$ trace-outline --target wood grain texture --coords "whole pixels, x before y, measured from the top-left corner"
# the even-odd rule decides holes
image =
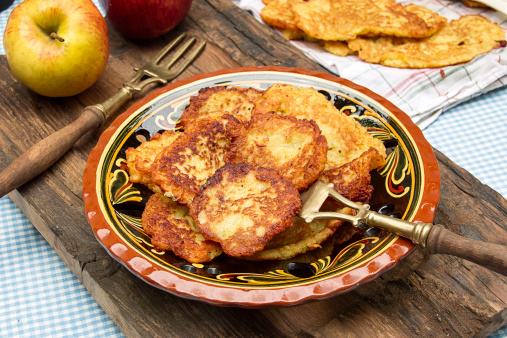
[[[456,256],[473,262],[505,276],[507,276],[507,246],[475,240],[461,236],[455,234],[449,230],[445,229],[442,225],[435,225],[431,230],[427,239],[427,247],[429,252],[433,254],[444,254]]]
[[[82,176],[88,156],[102,132],[108,125],[107,121],[101,127],[84,135],[71,150],[49,169],[10,195],[13,199],[124,333],[128,336],[215,336],[222,337],[241,336],[272,337],[301,336],[392,336],[401,337],[426,336],[485,336],[507,323],[507,278],[464,260],[444,255],[429,256],[425,251],[416,250],[391,271],[345,295],[294,307],[256,310],[217,307],[180,298],[148,285],[133,275],[123,266],[111,258],[96,240],[84,214],[82,196]],[[34,94],[11,76],[5,57],[0,57],[0,170],[4,169],[33,144],[77,119],[83,108],[102,101],[116,92],[123,82],[133,75],[132,68],[147,61],[167,42],[182,32],[209,42],[202,56],[181,75],[181,80],[199,73],[240,66],[270,65],[293,66],[315,70],[324,70],[271,30],[261,25],[249,14],[226,0],[194,0],[190,14],[176,30],[157,40],[136,43],[123,39],[110,28],[111,56],[106,71],[95,85],[75,98],[49,99]],[[502,244],[507,243],[507,201],[436,150],[442,177],[441,198],[434,223],[444,224],[452,232],[471,238]],[[146,95],[146,90],[136,98]]]

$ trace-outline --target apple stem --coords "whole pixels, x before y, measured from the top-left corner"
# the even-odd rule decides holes
[[[50,38],[55,39],[56,39],[61,42],[62,42],[66,41],[61,37],[56,34],[57,33],[52,32],[50,35]]]

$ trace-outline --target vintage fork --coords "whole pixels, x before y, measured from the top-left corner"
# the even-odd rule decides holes
[[[362,223],[368,226],[373,226],[412,240],[415,244],[427,249],[432,254],[442,254],[453,255],[473,262],[494,271],[507,276],[507,246],[498,244],[474,240],[455,234],[441,225],[428,223],[415,223],[380,214],[370,210],[370,206],[366,204],[357,204],[340,195],[334,188],[334,184],[321,182],[317,180],[308,190],[301,194],[301,198],[303,205],[299,216],[309,223],[315,219],[337,219],[346,221],[357,227]],[[320,211],[321,206],[330,196],[340,204],[358,211],[354,216],[339,212]]]
[[[0,175],[0,197],[19,187],[44,171],[59,159],[86,133],[100,126],[108,117],[125,103],[132,98],[134,93],[140,91],[148,85],[153,83],[166,84],[178,76],[199,54],[204,49],[206,42],[202,43],[196,48],[174,69],[170,69],[194,43],[196,39],[192,38],[185,42],[183,46],[176,50],[167,61],[161,61],[172,49],[186,37],[183,33],[165,47],[151,60],[141,68],[134,68],[136,75],[129,81],[124,83],[117,93],[105,101],[85,108],[77,120],[42,140],[28,150],[7,167]]]

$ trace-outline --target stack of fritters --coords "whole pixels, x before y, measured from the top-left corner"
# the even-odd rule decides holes
[[[324,48],[331,53],[341,56],[356,54],[364,61],[372,63],[379,63],[387,66],[403,68],[416,68],[437,67],[466,62],[501,45],[506,35],[498,25],[481,16],[465,16],[447,24],[447,19],[424,7],[412,4],[404,6],[391,0],[264,0],[265,6],[261,12],[261,16],[266,23],[281,30],[286,39],[302,39],[321,42]]]
[[[127,152],[127,164],[132,182],[145,184],[156,193],[150,198],[142,217],[142,224],[156,249],[171,251],[190,262],[206,262],[224,251],[227,255],[252,260],[285,259],[318,247],[344,222],[335,220],[319,220],[308,224],[297,216],[301,207],[299,192],[304,190],[317,179],[333,183],[338,191],[354,201],[367,202],[371,196],[370,171],[384,165],[386,153],[382,142],[374,138],[354,119],[340,112],[322,94],[311,88],[298,88],[287,85],[274,85],[264,92],[252,88],[226,87],[203,88],[191,101],[181,120],[184,132],[166,132]],[[332,203],[327,210],[349,212]]]

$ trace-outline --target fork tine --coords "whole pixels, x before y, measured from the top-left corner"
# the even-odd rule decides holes
[[[184,33],[180,35],[177,38],[172,41],[156,54],[155,57],[149,62],[156,65],[171,49],[183,39],[187,35]]]
[[[189,64],[193,62],[193,61],[199,54],[204,48],[207,42],[203,42],[187,57],[185,59],[173,72],[175,73],[175,76],[178,76]]]
[[[174,52],[170,59],[162,64],[160,65],[166,68],[170,68],[190,47],[196,40],[194,36],[192,38],[187,41],[186,41],[184,45]]]

